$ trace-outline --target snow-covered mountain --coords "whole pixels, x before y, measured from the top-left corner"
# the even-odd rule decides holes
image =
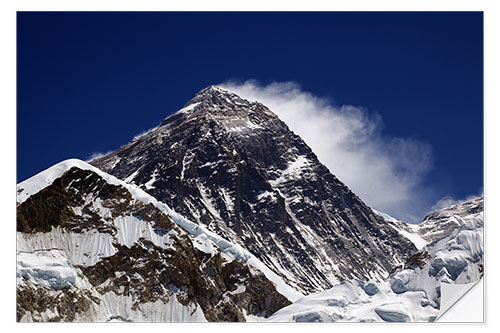
[[[270,110],[260,103],[247,101],[226,90],[213,86],[201,91],[180,110],[162,121],[158,127],[136,138],[113,153],[93,160],[91,164],[104,171],[139,187],[196,223],[248,250],[298,291],[305,294],[330,288],[340,281],[351,278],[382,280],[394,268],[416,251],[414,244],[389,225],[368,207],[324,166],[300,137],[296,135]]]
[[[17,321],[237,321],[254,320],[268,316],[297,298],[297,294],[254,256],[247,251],[181,216],[137,187],[119,180],[79,160],[66,160],[17,185]]]
[[[482,195],[456,204],[440,210],[435,211],[427,215],[420,224],[409,224],[394,218],[377,210],[372,210],[377,214],[384,218],[385,221],[404,236],[411,240],[415,245],[419,249],[435,240],[442,238],[450,234],[451,232],[465,223],[461,216],[467,216],[475,214],[484,210],[484,200]]]
[[[455,206],[440,210],[428,215],[416,233],[422,235],[423,239],[433,239],[429,243],[407,260],[404,266],[398,268],[384,282],[364,281],[356,279],[345,281],[326,291],[309,295],[280,310],[268,319],[268,321],[279,322],[322,321],[326,322],[337,321],[434,321],[439,312],[440,307],[441,283],[454,284],[465,284],[477,281],[483,276],[483,198],[479,197]],[[455,228],[449,227],[455,224]]]
[[[77,160],[64,161],[17,185],[17,321],[243,321],[247,320],[290,321],[433,321],[439,312],[441,283],[467,283],[481,279],[483,271],[483,197],[477,198],[431,213],[418,225],[407,224],[368,207],[323,165],[303,140],[265,106],[257,102],[249,102],[226,90],[213,86],[201,91],[180,110],[162,121],[159,126],[137,137],[116,151],[87,163]]]

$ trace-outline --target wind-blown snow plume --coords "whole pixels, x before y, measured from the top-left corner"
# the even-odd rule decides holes
[[[100,152],[94,152],[84,161],[88,162],[94,159],[99,158],[105,156],[113,151],[109,151],[104,153]]]
[[[437,201],[431,208],[431,211],[434,211],[442,209],[450,206],[462,204],[463,203],[471,200],[472,199],[483,195],[483,191],[482,189],[475,195],[470,195],[468,196],[464,199],[456,199],[452,197],[448,196],[446,196]]]
[[[421,186],[422,181],[431,168],[432,160],[431,148],[429,144],[409,138],[385,137],[381,132],[383,125],[381,117],[375,113],[369,113],[365,108],[348,105],[337,106],[329,101],[302,90],[299,85],[293,82],[275,83],[262,87],[255,81],[247,81],[241,84],[229,81],[219,86],[234,92],[246,99],[260,102],[266,105],[275,113],[296,133],[301,136],[317,155],[320,161],[328,167],[339,179],[345,183],[369,205],[409,222],[418,222],[421,214],[433,204],[427,202]]]

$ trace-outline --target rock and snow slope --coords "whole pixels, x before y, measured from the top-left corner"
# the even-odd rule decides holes
[[[420,224],[409,224],[394,218],[377,210],[372,210],[377,214],[384,218],[385,221],[405,237],[414,242],[415,246],[419,249],[435,240],[442,238],[448,235],[454,230],[464,224],[464,220],[460,216],[469,216],[479,212],[483,212],[484,208],[483,198],[482,196],[461,202],[443,209],[435,211],[427,215]]]
[[[432,213],[427,216],[421,230],[428,230],[429,223],[435,224],[435,228],[427,234],[427,238],[436,238],[408,259],[404,267],[400,267],[383,282],[366,282],[356,279],[343,282],[326,291],[307,296],[280,310],[267,320],[278,322],[322,321],[324,322],[339,321],[433,321],[439,313],[441,283],[466,284],[479,280],[483,274],[483,201],[482,197]],[[446,232],[446,227],[459,221],[457,227]]]
[[[134,140],[117,151],[91,161],[92,165],[140,187],[160,201],[164,202],[184,216],[248,250],[299,292],[307,293],[328,289],[340,281],[353,278],[382,280],[391,270],[416,250],[412,242],[388,225],[321,164],[310,148],[264,105],[247,101],[228,91],[213,86],[201,91],[178,112],[163,120],[158,127]]]
[[[22,321],[222,321],[243,321],[254,316],[266,317],[291,302],[279,292],[294,300],[298,295],[278,277],[248,252],[182,217],[138,188],[117,179],[79,160],[66,160],[18,185],[17,224],[17,320]]]

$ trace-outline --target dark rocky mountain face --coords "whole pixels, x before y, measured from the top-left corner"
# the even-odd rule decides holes
[[[290,303],[261,272],[240,261],[224,256],[218,248],[208,252],[197,244],[198,240],[174,222],[172,218],[153,204],[138,200],[126,187],[111,184],[95,172],[72,167],[48,186],[19,203],[17,207],[18,261],[17,320],[50,321],[96,321],[119,320],[176,321],[180,320],[243,321],[248,314],[266,317]],[[26,189],[19,188],[19,194]]]
[[[217,87],[209,87],[196,95],[185,107],[166,119],[155,129],[135,139],[115,152],[94,160],[91,164],[117,177],[139,186],[144,190],[191,220],[206,225],[209,229],[249,250],[293,287],[305,293],[328,289],[336,282],[352,278],[365,279],[386,277],[393,267],[402,262],[417,250],[415,246],[389,226],[328,170],[299,136],[295,135],[281,120],[262,104],[248,101]]]

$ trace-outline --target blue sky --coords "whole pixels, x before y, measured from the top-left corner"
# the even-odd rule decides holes
[[[426,197],[420,204],[428,208],[444,197],[459,199],[482,192],[483,180],[483,15],[479,12],[350,13],[346,12],[294,13],[37,13],[18,12],[17,79],[17,180],[21,181],[64,159],[73,158],[88,159],[93,153],[113,150],[128,142],[135,135],[158,124],[161,120],[181,107],[198,91],[208,85],[231,81],[240,84],[248,80],[257,80],[256,86],[264,88],[273,83],[294,83],[300,93],[307,93],[333,106],[352,105],[366,113],[370,119],[381,118],[377,128],[386,143],[391,138],[403,138],[427,145],[431,153],[428,168],[420,174],[415,195]]]

